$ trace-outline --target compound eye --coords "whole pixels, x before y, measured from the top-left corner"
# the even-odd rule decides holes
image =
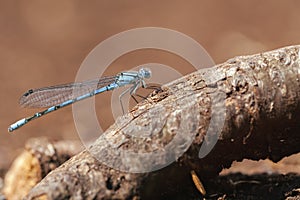
[[[147,68],[141,68],[139,71],[139,72],[143,78],[150,78],[151,76],[151,70]]]

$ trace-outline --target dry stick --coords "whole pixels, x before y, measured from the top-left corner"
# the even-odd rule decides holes
[[[49,174],[29,192],[26,199],[33,199],[40,196],[50,199],[76,198],[93,199],[149,199],[159,197],[163,193],[172,195],[178,188],[185,188],[190,180],[189,171],[194,169],[202,180],[217,175],[223,167],[229,167],[233,161],[246,158],[255,160],[269,158],[275,162],[300,150],[299,139],[300,98],[299,75],[300,71],[299,46],[292,46],[256,55],[236,57],[212,68],[200,70],[163,86],[161,91],[139,104],[127,115],[118,119],[89,149],[80,153]],[[226,113],[225,122],[214,149],[203,159],[199,159],[198,154],[204,138],[213,138],[214,131],[207,135],[209,129],[211,116],[220,114],[217,109],[212,109],[214,95],[220,92],[225,94],[225,103]],[[132,173],[120,172],[101,163],[93,155],[108,164],[129,171],[148,170],[154,167],[160,168],[173,159],[178,161],[158,171],[149,173]],[[153,163],[151,152],[159,152],[155,155],[161,155],[162,149],[167,153],[162,157],[157,157]],[[132,151],[138,159],[123,152]],[[149,157],[143,157],[144,153],[149,153]],[[179,153],[187,150],[183,155]]]
[[[28,140],[26,144],[25,149],[14,161],[8,172],[6,173],[4,181],[4,187],[2,191],[7,199],[20,199],[24,196],[44,177],[52,170],[56,168],[78,152],[83,149],[83,145],[78,141],[72,141],[64,140],[56,142],[49,141],[46,137],[39,138],[33,138]]]

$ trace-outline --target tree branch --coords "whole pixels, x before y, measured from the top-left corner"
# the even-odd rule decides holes
[[[31,199],[43,196],[49,199],[77,198],[90,199],[148,199],[160,197],[161,193],[168,194],[170,198],[176,190],[183,191],[177,186],[190,180],[189,171],[194,169],[203,180],[218,175],[221,169],[230,166],[233,161],[246,158],[255,160],[269,158],[276,162],[286,156],[299,152],[300,129],[298,121],[300,117],[299,46],[292,46],[256,55],[236,57],[214,67],[197,71],[163,86],[161,91],[154,93],[125,116],[121,117],[102,135],[95,142],[89,149],[78,154],[50,173],[30,191],[26,198]],[[204,159],[199,159],[199,152],[202,144],[210,145],[216,136],[218,140],[212,151]],[[225,121],[218,136],[218,126],[210,126],[212,118],[221,119],[224,115]],[[107,166],[131,172],[148,171],[150,173],[129,173],[120,171]],[[226,115],[221,114],[223,104],[224,106]],[[153,173],[149,170],[164,168]],[[174,160],[173,164],[162,168]],[[224,102],[221,94],[225,94]]]

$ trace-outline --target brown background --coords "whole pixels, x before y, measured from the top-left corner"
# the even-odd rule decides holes
[[[300,43],[300,1],[292,0],[283,1],[277,0],[260,1],[254,0],[240,1],[236,0],[216,1],[212,0],[202,1],[198,0],[186,1],[173,0],[159,1],[66,1],[0,1],[0,65],[1,69],[0,78],[1,82],[0,127],[0,168],[6,168],[23,147],[26,140],[31,137],[47,136],[53,139],[79,139],[73,122],[71,106],[39,119],[31,123],[12,134],[6,133],[9,125],[19,119],[32,114],[39,110],[25,109],[18,105],[18,98],[28,89],[35,88],[73,81],[80,65],[89,52],[102,41],[113,35],[126,30],[139,27],[162,27],[179,31],[193,38],[203,46],[217,63],[223,62],[233,56],[256,53],[284,46]],[[172,54],[160,51],[150,50],[141,50],[123,56],[114,62],[108,69],[105,74],[110,75],[136,66],[142,63],[153,62],[165,64],[175,68],[184,74],[191,73],[194,69],[182,59]],[[98,117],[102,127],[106,128],[114,122],[109,109],[109,95],[100,95],[97,99]]]

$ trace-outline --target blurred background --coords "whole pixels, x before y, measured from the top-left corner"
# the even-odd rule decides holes
[[[78,0],[70,1],[40,1],[36,0],[28,1],[13,1],[0,1],[0,65],[1,69],[0,78],[1,82],[0,127],[0,169],[6,169],[22,149],[27,139],[32,137],[45,136],[55,140],[68,139],[79,140],[74,124],[71,107],[65,108],[36,120],[13,133],[8,133],[7,129],[10,124],[21,118],[29,116],[40,110],[21,108],[18,103],[20,96],[29,89],[65,83],[74,81],[78,69],[85,58],[92,49],[101,42],[111,36],[130,29],[142,27],[161,27],[175,30],[183,33],[191,37],[203,46],[216,63],[220,63],[234,56],[252,54],[300,43],[300,2],[295,0],[280,1],[269,0],[265,1],[253,0],[240,1],[236,0],[219,1],[211,0],[198,0],[182,1],[176,0],[154,1],[82,1]],[[132,68],[147,62],[160,63],[170,66],[184,74],[190,73],[195,70],[189,63],[174,54],[162,51],[149,49],[131,52],[120,57],[107,68],[104,75],[112,75],[120,71]],[[97,97],[96,105],[99,123],[105,129],[114,122],[110,109],[110,95],[103,94]]]

